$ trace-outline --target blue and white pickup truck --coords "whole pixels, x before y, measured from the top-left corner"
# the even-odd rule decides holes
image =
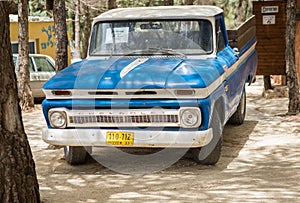
[[[191,150],[196,161],[202,164],[214,164],[218,162],[221,152],[223,127],[228,122],[235,124],[242,124],[245,118],[246,102],[245,85],[254,81],[257,63],[257,54],[255,48],[256,40],[255,35],[250,35],[245,28],[240,39],[228,39],[222,9],[212,6],[174,6],[166,7],[122,8],[108,11],[95,18],[93,22],[89,48],[88,59],[75,63],[58,73],[43,86],[46,97],[42,104],[44,114],[48,128],[43,130],[43,140],[50,144],[64,146],[66,159],[69,164],[77,164],[84,163],[87,153],[92,147],[99,146],[156,148],[187,148]],[[230,46],[229,42],[241,44],[239,50]]]

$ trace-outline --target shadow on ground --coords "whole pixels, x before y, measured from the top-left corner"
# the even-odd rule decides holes
[[[122,174],[145,174],[162,171],[169,172],[175,171],[178,172],[190,172],[194,170],[194,167],[201,169],[213,168],[220,171],[226,168],[230,162],[238,156],[240,151],[249,138],[249,136],[257,123],[256,121],[246,121],[242,126],[235,126],[231,125],[225,126],[223,134],[223,141],[222,154],[220,160],[216,166],[207,166],[199,165],[193,160],[190,152],[185,149],[146,149],[128,148],[124,149],[116,148],[112,148],[94,147],[92,155],[88,157],[86,165],[76,166],[68,166],[63,157],[63,152],[61,153],[61,157],[58,164],[55,169],[56,173],[88,174],[92,174],[104,172],[105,173],[111,172],[111,174],[119,173]]]
[[[296,118],[286,118],[282,116],[286,111],[287,99],[266,100],[254,94],[249,96],[247,105],[248,111],[245,123],[240,126],[225,125],[223,136],[223,146],[221,160],[214,166],[204,166],[196,164],[188,152],[173,164],[168,163],[164,156],[152,157],[157,162],[148,162],[151,164],[145,164],[150,156],[143,156],[137,161],[129,162],[116,154],[111,148],[98,148],[94,150],[96,158],[106,159],[119,169],[126,169],[127,175],[113,170],[109,166],[105,167],[90,157],[85,165],[75,166],[69,166],[63,158],[63,149],[49,148],[47,144],[41,141],[41,128],[46,126],[40,110],[23,116],[26,130],[33,153],[36,164],[42,199],[44,203],[93,202],[216,202],[297,202],[300,198],[300,189],[299,185],[300,175],[300,124]],[[147,150],[133,151],[129,153],[142,155],[149,154]],[[153,171],[151,167],[163,169],[153,173],[143,174],[139,171]],[[174,150],[171,156],[178,155],[179,151]]]

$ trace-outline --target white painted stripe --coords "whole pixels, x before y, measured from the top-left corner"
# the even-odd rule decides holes
[[[255,48],[256,44],[256,41],[244,54],[240,56],[239,60],[235,63],[229,68],[227,69],[226,74],[226,78],[230,76],[238,67],[250,54]]]
[[[131,63],[126,66],[120,73],[120,77],[123,78],[125,76],[132,70],[138,66],[144,63],[149,59],[147,58],[143,59],[137,59]]]

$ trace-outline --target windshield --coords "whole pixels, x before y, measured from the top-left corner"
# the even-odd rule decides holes
[[[210,21],[206,20],[152,20],[146,21],[129,21],[107,22],[100,22],[94,25],[90,49],[90,55],[93,56],[110,55],[108,56],[121,55],[182,55],[189,55],[208,54],[212,53],[212,27]]]

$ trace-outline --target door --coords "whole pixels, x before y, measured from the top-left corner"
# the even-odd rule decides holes
[[[45,96],[42,90],[42,87],[46,81],[48,81],[55,73],[55,69],[54,64],[51,59],[46,56],[40,56],[36,55],[30,57],[31,61],[32,61],[33,67],[31,74],[31,86],[32,92],[34,97],[43,97]]]

